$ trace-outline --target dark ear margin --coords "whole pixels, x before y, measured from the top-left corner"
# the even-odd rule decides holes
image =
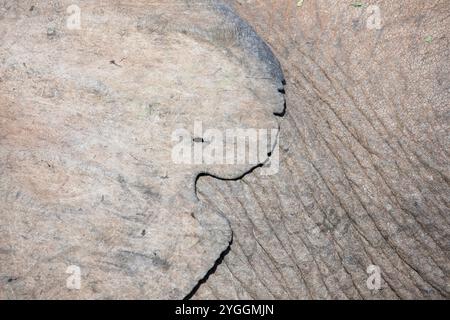
[[[152,29],[160,30],[163,23],[165,31],[171,31],[180,32],[202,41],[207,41],[216,46],[225,50],[229,56],[239,60],[241,64],[253,70],[257,69],[260,76],[271,79],[278,90],[283,90],[285,83],[283,72],[280,64],[271,49],[262,39],[251,26],[238,15],[230,5],[226,4],[221,0],[204,0],[186,5],[192,9],[187,13],[181,13],[176,21],[170,20],[169,24],[165,24],[167,21],[159,16],[150,16],[150,23]],[[199,14],[205,10],[210,11],[211,15],[215,17],[207,21]]]
[[[283,90],[285,83],[284,75],[280,64],[271,49],[262,39],[250,25],[235,13],[233,9],[229,5],[225,4],[220,0],[211,0],[214,9],[219,15],[223,17],[226,24],[225,28],[233,30],[236,44],[248,54],[253,57],[258,59],[265,67],[271,78],[277,81],[277,86],[279,90]]]

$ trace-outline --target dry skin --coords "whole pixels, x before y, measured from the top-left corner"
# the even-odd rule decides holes
[[[265,65],[255,58],[241,59],[247,54],[230,39],[230,43],[220,42],[221,29],[214,29],[211,21],[227,20],[205,2],[189,7],[181,1],[172,5],[134,1],[133,6],[112,2],[82,6],[83,28],[77,32],[65,29],[65,8],[71,3],[60,3],[56,6],[40,5],[29,11],[31,4],[17,3],[8,9],[0,23],[2,38],[0,49],[1,70],[0,105],[1,132],[0,161],[1,228],[0,297],[9,298],[183,298],[208,271],[232,239],[227,219],[196,198],[194,186],[196,176],[202,171],[229,178],[241,174],[250,166],[181,165],[172,162],[172,132],[179,127],[191,131],[195,121],[201,121],[204,129],[251,128],[279,128],[274,113],[283,108],[283,98]],[[82,286],[80,291],[66,289],[66,268],[71,265],[80,266],[82,273]],[[170,15],[185,10],[195,19],[184,23],[182,17],[172,24]],[[211,41],[210,34],[218,38]]]
[[[338,0],[297,1],[279,0],[225,0],[273,49],[283,71],[269,49],[245,22],[218,1],[97,1],[82,4],[82,30],[66,29],[68,0],[36,5],[30,1],[5,1],[0,16],[0,249],[0,298],[183,298],[274,299],[358,299],[415,298],[444,299],[450,296],[449,136],[450,66],[449,51],[450,8],[449,1],[377,1],[382,19],[380,30],[367,28],[367,5]],[[239,177],[252,166],[202,166],[176,165],[171,159],[171,133],[179,127],[191,130],[195,120],[202,120],[204,128],[280,128],[280,174],[264,177],[256,170],[235,181],[223,181],[209,177],[196,178],[202,171],[224,178]],[[79,265],[82,272],[81,291],[66,288],[67,266]],[[370,290],[366,283],[369,265],[379,266],[382,275],[381,290]],[[283,76],[286,80],[287,113],[281,92]]]
[[[286,80],[287,112],[281,123],[280,174],[263,178],[256,172],[237,182],[225,182],[208,179],[199,182],[198,188],[203,200],[220,208],[231,223],[235,238],[230,251],[216,271],[198,291],[196,298],[363,299],[408,299],[419,298],[448,299],[450,295],[450,170],[449,160],[450,140],[450,47],[448,31],[450,27],[450,1],[362,1],[363,7],[352,6],[356,1],[304,0],[302,7],[296,7],[296,1],[278,0],[235,0],[235,10],[254,27],[258,33],[271,47],[282,65]],[[366,271],[369,265],[377,265],[382,273],[381,290],[369,290],[366,283],[369,275]],[[367,29],[367,21],[373,13],[367,4],[378,4],[381,15],[381,30]]]

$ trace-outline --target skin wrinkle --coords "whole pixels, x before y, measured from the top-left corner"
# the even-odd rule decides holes
[[[448,253],[446,242],[448,235],[448,202],[445,196],[449,191],[444,168],[440,168],[448,156],[442,135],[433,134],[432,127],[440,127],[444,118],[437,115],[446,109],[442,104],[443,87],[430,87],[436,80],[428,75],[436,68],[447,70],[449,66],[442,55],[445,43],[440,36],[448,23],[448,7],[442,2],[411,4],[399,10],[399,4],[385,1],[380,2],[383,28],[379,31],[364,31],[364,9],[354,8],[338,2],[325,5],[325,1],[304,2],[301,8],[286,9],[292,4],[286,1],[256,2],[251,5],[242,2],[234,7],[267,41],[279,58],[287,78],[287,119],[281,122],[281,141],[288,136],[294,143],[280,142],[289,146],[289,151],[280,155],[281,171],[278,176],[258,179],[256,171],[243,182],[232,183],[243,204],[255,202],[247,210],[258,212],[275,226],[264,231],[268,241],[288,241],[286,248],[294,246],[295,236],[312,230],[300,228],[305,224],[290,217],[289,211],[298,206],[299,219],[312,219],[315,224],[327,221],[325,208],[333,207],[349,221],[349,230],[339,226],[307,246],[313,248],[329,241],[334,242],[330,253],[320,252],[318,264],[337,260],[336,268],[358,283],[350,284],[363,299],[393,298],[444,298],[448,296]],[[365,286],[365,263],[379,265],[386,288],[378,292],[369,292]],[[288,216],[295,230],[301,230],[287,237],[282,225]],[[358,19],[359,29],[345,29],[353,19]],[[423,42],[424,35],[433,34],[435,40],[430,45]],[[419,28],[408,26],[416,23],[415,15],[424,15]],[[339,283],[329,281],[330,289],[340,293]],[[274,247],[263,242],[267,255],[272,255]],[[240,213],[225,210],[225,215],[236,216]],[[305,249],[297,247],[296,253],[304,254]],[[253,196],[245,195],[248,188],[252,189]],[[345,260],[354,260],[356,264],[347,264]],[[310,201],[317,206],[310,209]]]
[[[332,150],[330,149],[329,149],[330,151]],[[361,143],[361,145],[362,145],[362,144]],[[348,177],[347,176],[347,178],[348,178]]]

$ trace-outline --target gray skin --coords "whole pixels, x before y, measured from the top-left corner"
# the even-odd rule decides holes
[[[227,219],[218,211],[196,197],[195,188],[198,174],[207,174],[230,179],[240,176],[255,166],[250,164],[229,166],[176,164],[172,158],[172,133],[177,127],[191,130],[195,121],[201,121],[204,129],[251,128],[279,128],[277,115],[284,111],[283,76],[278,63],[267,46],[246,23],[236,16],[230,8],[215,1],[135,1],[91,1],[81,4],[81,30],[68,29],[66,23],[70,1],[34,4],[30,1],[3,2],[0,14],[0,256],[0,298],[28,298],[51,299],[72,298],[179,299],[185,297],[207,273],[231,241],[232,232]],[[81,288],[73,289],[73,265],[81,271]]]
[[[281,123],[280,150],[280,173],[263,178],[256,171],[240,180],[227,182],[204,178],[198,182],[198,193],[200,198],[221,210],[230,221],[235,236],[229,252],[215,271],[196,293],[195,298],[246,299],[447,299],[450,295],[450,137],[450,61],[449,56],[450,4],[448,0],[430,1],[361,1],[363,6],[354,6],[354,1],[330,0],[305,0],[301,6],[290,0],[262,1],[228,1],[271,47],[282,65],[286,79],[287,112]],[[372,264],[380,268],[381,286],[378,291],[372,287],[375,273]],[[375,28],[376,8],[368,6],[377,4],[381,20],[380,29]]]

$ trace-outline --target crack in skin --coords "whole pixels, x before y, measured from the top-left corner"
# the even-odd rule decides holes
[[[231,239],[226,249],[221,253],[219,257],[214,264],[212,268],[208,271],[204,277],[202,277],[194,287],[189,294],[184,297],[183,300],[191,300],[192,298],[197,292],[202,285],[207,282],[207,281],[212,274],[214,274],[220,264],[222,263],[226,256],[231,250],[231,246],[233,242],[233,230],[231,234]]]

